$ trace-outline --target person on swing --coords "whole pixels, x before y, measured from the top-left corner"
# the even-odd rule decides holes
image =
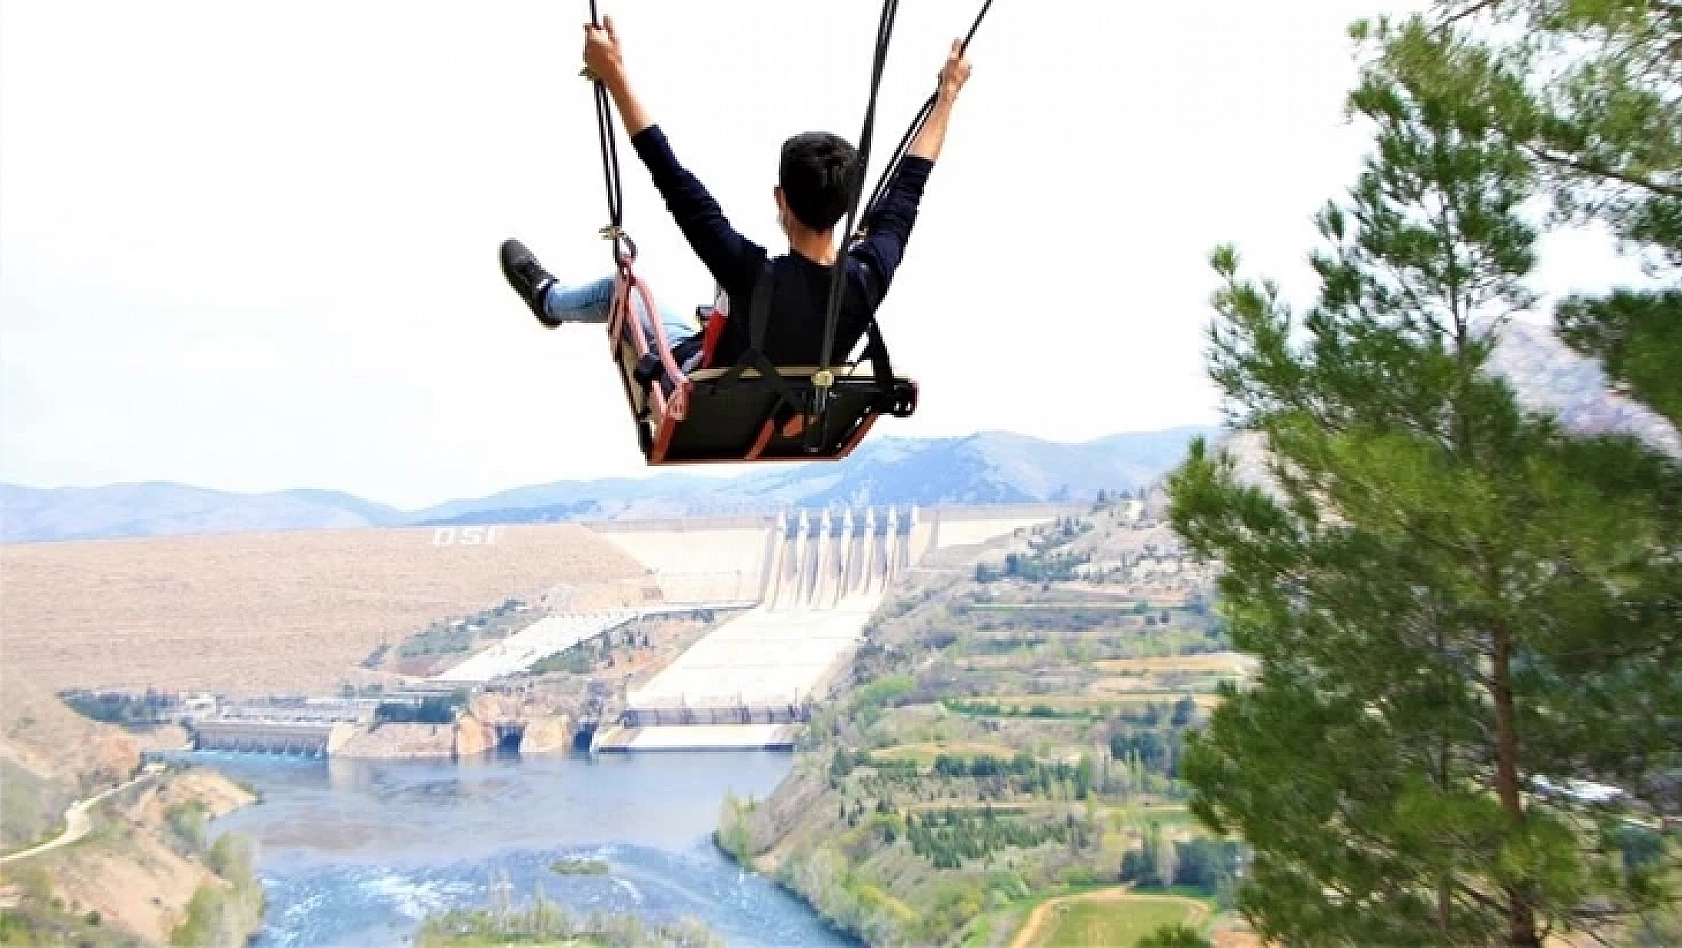
[[[809,132],[790,137],[782,146],[774,200],[790,253],[772,259],[776,289],[763,354],[776,366],[818,365],[836,249],[835,231],[862,176],[855,147],[831,133]],[[587,68],[609,91],[631,142],[689,244],[742,315],[769,254],[735,230],[704,186],[678,162],[668,141],[632,89],[611,17],[599,27],[586,23],[584,57]],[[843,359],[864,334],[901,261],[916,216],[925,183],[942,148],[954,103],[972,68],[957,39],[941,72],[935,104],[876,208],[862,224],[865,237],[848,248],[845,289],[836,334],[836,354]],[[521,242],[511,239],[501,246],[501,265],[507,280],[545,326],[607,322],[614,283],[612,275],[573,287],[561,284]],[[658,315],[677,362],[692,370],[701,348],[701,327],[693,315],[676,313],[662,306]],[[732,364],[748,347],[747,319],[730,319],[712,357],[715,364]],[[653,327],[639,297],[633,297],[633,309],[653,342]]]

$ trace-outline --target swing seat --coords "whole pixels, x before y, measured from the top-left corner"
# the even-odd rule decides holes
[[[705,323],[699,346],[686,341],[684,355],[675,357],[657,318],[648,333],[630,313],[632,296],[640,297],[646,314],[658,313],[648,289],[631,271],[637,248],[622,229],[622,196],[610,97],[602,81],[588,70],[583,74],[593,80],[610,222],[601,234],[612,241],[617,273],[608,322],[609,345],[638,431],[639,443],[649,465],[835,460],[847,457],[884,413],[901,419],[914,413],[919,389],[913,380],[895,375],[873,312],[865,329],[869,342],[856,365],[830,365],[842,295],[837,289],[842,266],[834,265],[821,354],[822,367],[780,367],[765,356],[774,274],[769,259],[749,299],[746,348],[733,344],[730,350],[740,350],[735,366],[714,367],[712,357],[729,314],[718,305],[696,311]],[[857,154],[861,171],[867,169],[879,89],[898,1],[884,0],[874,60],[870,97]],[[867,223],[897,168],[937,105],[937,94],[931,94],[899,145],[864,209]],[[850,197],[843,234],[855,234],[860,193]],[[993,4],[986,0],[959,48],[966,49]],[[872,367],[865,377],[854,374],[865,363]],[[592,23],[598,23],[595,0],[591,0]],[[790,359],[810,358],[803,351]]]
[[[831,386],[828,412],[811,422],[822,427],[809,445],[805,415],[789,410],[773,383],[751,368],[736,379],[725,382],[726,368],[696,370],[674,385],[660,378],[647,385],[637,377],[635,353],[625,352],[619,362],[627,398],[638,428],[639,445],[649,466],[787,461],[832,461],[846,458],[868,434],[879,416],[908,417],[915,411],[919,387],[912,379],[896,377],[886,390],[872,376],[848,377],[838,375]],[[778,367],[786,387],[803,405],[810,406],[817,390],[812,378],[818,367]]]
[[[639,445],[649,466],[787,461],[832,461],[846,458],[868,434],[879,416],[910,417],[915,411],[919,389],[914,379],[880,374],[868,359],[856,365],[834,365],[827,409],[814,415],[818,366],[775,367],[775,379],[750,366],[733,377],[726,366],[685,370],[664,347],[666,339],[645,339],[641,326],[627,316],[629,295],[642,292],[650,312],[655,311],[647,287],[624,268],[619,278],[609,330],[617,367],[638,433]],[[702,321],[706,341],[699,362],[705,366],[727,314],[715,306]],[[803,410],[791,409],[790,399]]]

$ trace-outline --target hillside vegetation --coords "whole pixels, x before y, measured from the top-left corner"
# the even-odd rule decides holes
[[[212,839],[209,820],[252,801],[252,795],[211,771],[150,768],[142,772],[135,740],[115,727],[84,719],[51,694],[7,667],[0,675],[5,700],[0,706],[0,836],[5,854],[17,856],[0,865],[0,944],[106,946],[171,943],[196,947],[242,945],[260,923],[262,900],[249,841],[234,834]],[[64,818],[71,803],[95,800],[70,826]]]
[[[194,768],[149,774],[99,803],[92,812],[92,830],[76,842],[0,866],[0,944],[104,946],[169,945],[187,948],[238,948],[260,927],[263,901],[251,840],[240,834],[213,835],[208,825],[213,818],[252,801],[251,795],[215,773]]]
[[[0,779],[0,852],[10,853],[57,834],[63,827],[63,813],[73,801],[125,780],[141,763],[135,740],[116,728],[99,725],[75,713],[49,691],[25,676],[9,660],[0,670]]]
[[[832,920],[876,945],[1011,945],[1034,911],[1049,898],[1086,892],[1148,891],[1176,896],[1165,901],[1106,897],[1103,912],[1124,932],[1178,922],[1206,931],[1227,908],[1244,852],[1235,842],[1210,838],[1193,825],[1178,772],[1182,736],[1201,722],[1218,682],[1243,680],[1249,663],[1231,652],[1207,605],[1208,574],[1180,556],[1172,534],[1153,521],[1137,522],[1138,502],[1108,499],[1087,515],[996,545],[978,562],[924,574],[876,617],[846,695],[813,722],[790,775],[767,800],[726,800],[717,837],[720,846],[801,894]],[[1036,944],[1079,944],[1074,928],[1096,924],[1082,902],[1044,914],[1028,937]]]

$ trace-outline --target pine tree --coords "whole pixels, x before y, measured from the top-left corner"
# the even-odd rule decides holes
[[[1651,0],[1437,0],[1435,17],[1471,39],[1458,46],[1420,41],[1402,29],[1388,51],[1392,67],[1461,99],[1487,116],[1493,129],[1529,162],[1555,205],[1554,226],[1576,227],[1592,221],[1604,225],[1659,278],[1659,287],[1574,296],[1557,309],[1554,320],[1567,344],[1601,359],[1606,371],[1646,405],[1682,426],[1682,286],[1677,286],[1677,270],[1682,267],[1682,6]]]
[[[1230,686],[1202,734],[1189,736],[1182,764],[1198,817],[1215,831],[1241,833],[1256,853],[1237,905],[1265,939],[1295,943],[1540,945],[1548,933],[1603,932],[1662,901],[1666,872],[1620,860],[1613,832],[1618,819],[1537,787],[1582,777],[1618,786],[1629,800],[1662,807],[1665,781],[1682,760],[1682,468],[1632,437],[1569,437],[1554,420],[1522,413],[1508,387],[1484,371],[1496,330],[1531,304],[1537,225],[1526,215],[1534,197],[1550,195],[1569,213],[1602,215],[1623,235],[1660,249],[1675,206],[1663,188],[1604,184],[1616,174],[1634,177],[1666,153],[1673,182],[1668,144],[1603,145],[1617,123],[1591,117],[1593,69],[1539,91],[1529,70],[1542,44],[1515,51],[1420,17],[1356,32],[1380,43],[1349,103],[1373,127],[1376,147],[1347,198],[1318,217],[1329,248],[1311,258],[1321,284],[1318,301],[1299,319],[1273,283],[1241,279],[1236,251],[1221,248],[1210,366],[1235,425],[1264,437],[1269,483],[1240,482],[1236,463],[1199,441],[1171,481],[1171,521],[1195,552],[1223,564],[1221,610],[1237,647],[1262,659],[1260,678],[1245,692]],[[1617,0],[1535,0],[1538,21],[1653,6]],[[1682,372],[1627,369],[1624,376],[1657,405]],[[1639,92],[1620,74],[1601,88],[1617,103]],[[1677,320],[1646,314],[1649,334],[1677,333]],[[1662,113],[1646,98],[1630,114]]]

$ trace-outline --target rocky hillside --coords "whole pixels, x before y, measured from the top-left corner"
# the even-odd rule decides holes
[[[0,865],[0,944],[56,944],[93,946],[178,943],[211,946],[243,946],[260,921],[261,891],[252,870],[253,858],[248,842],[236,836],[213,840],[208,821],[253,801],[253,795],[214,772],[198,769],[142,770],[137,741],[118,728],[84,719],[38,683],[8,667],[0,672],[0,850],[7,854],[27,853]],[[65,820],[68,806],[91,799],[69,823]],[[73,834],[63,844],[35,850],[36,845],[59,839],[67,829]]]
[[[1555,416],[1568,431],[1583,435],[1614,433],[1632,435],[1660,452],[1682,462],[1682,435],[1667,419],[1633,399],[1610,382],[1598,362],[1569,348],[1546,327],[1516,321],[1506,326],[1486,368],[1508,382],[1515,390],[1522,405],[1529,410]]]
[[[1232,653],[1207,605],[1212,589],[1209,571],[1187,560],[1166,524],[1138,519],[1136,503],[1103,504],[1039,530],[952,554],[902,583],[871,623],[841,697],[824,706],[804,735],[791,772],[765,800],[726,799],[716,840],[724,850],[801,895],[833,922],[873,945],[1005,948],[1020,944],[1127,945],[1164,924],[1180,922],[1232,943],[1238,924],[1230,913],[1238,847],[1200,831],[1190,816],[1176,766],[1183,736],[1217,700],[1216,686],[1248,675],[1248,661]],[[1047,900],[1088,894],[1106,900],[1101,918],[1038,912]]]
[[[261,924],[262,892],[254,871],[255,852],[248,838],[238,834],[215,834],[211,827],[216,817],[253,802],[253,795],[215,773],[194,768],[148,773],[97,803],[89,812],[89,833],[75,843],[16,860],[0,868],[0,943],[99,947],[175,944],[207,948],[242,948]]]
[[[8,852],[42,839],[61,830],[65,809],[76,799],[121,782],[140,765],[137,742],[117,728],[91,722],[72,711],[45,687],[22,675],[10,664],[0,669],[0,811],[0,851]]]

